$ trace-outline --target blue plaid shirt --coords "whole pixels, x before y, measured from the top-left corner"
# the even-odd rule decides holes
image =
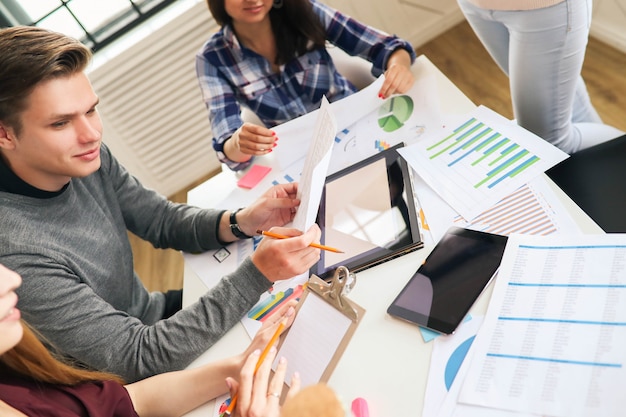
[[[243,124],[240,105],[248,106],[269,128],[307,113],[318,108],[324,95],[332,102],[345,97],[356,91],[355,87],[337,71],[326,49],[315,50],[293,59],[281,68],[279,73],[272,72],[270,63],[265,58],[240,44],[231,26],[226,25],[205,43],[196,58],[196,70],[204,101],[208,110],[213,136],[213,146],[220,160],[234,170],[244,169],[251,161],[240,163],[229,160],[223,152],[224,142]],[[383,73],[389,56],[398,48],[405,48],[415,59],[415,53],[410,43],[367,26],[315,0],[311,0],[314,12],[318,15],[326,30],[326,40],[352,55],[357,55],[373,63],[372,74],[377,77]]]

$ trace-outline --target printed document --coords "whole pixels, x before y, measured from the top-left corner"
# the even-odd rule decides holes
[[[485,320],[472,346],[474,351],[457,403],[503,410],[549,416],[622,416],[626,407],[626,398],[622,392],[626,382],[626,262],[626,234],[559,236],[531,236],[513,234],[508,241]]]

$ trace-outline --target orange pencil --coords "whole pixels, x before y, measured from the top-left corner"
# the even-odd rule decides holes
[[[255,367],[254,374],[258,371],[268,353],[271,348],[275,343],[280,335],[285,326],[285,322],[286,321],[282,320],[279,325],[274,334],[260,355]],[[230,416],[233,411],[236,404],[237,398],[237,394],[235,394],[232,399],[228,407],[222,415],[226,416]]]
[[[344,253],[344,251],[342,251],[336,248],[315,243],[312,243],[308,246],[312,247],[332,252],[339,253]],[[290,238],[290,236],[283,235],[267,231],[265,231],[257,230],[257,233],[266,236],[278,239],[283,239]]]

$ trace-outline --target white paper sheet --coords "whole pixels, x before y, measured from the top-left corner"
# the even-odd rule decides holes
[[[484,323],[474,343],[475,351],[459,397],[459,403],[519,412],[556,416],[623,416],[626,400],[622,392],[626,382],[626,242],[626,234],[576,236],[539,236],[511,235],[509,239]]]
[[[319,109],[272,128],[279,139],[278,146],[273,149],[273,153],[279,166],[283,170],[292,165],[295,161],[304,160],[312,138],[319,111]],[[370,112],[380,104],[380,99],[377,94],[384,81],[383,75],[369,86],[343,99],[330,104],[330,110],[337,121],[337,129],[340,130],[354,123]]]
[[[315,124],[313,139],[309,145],[298,187],[297,196],[301,201],[293,221],[293,227],[302,231],[306,231],[315,223],[320,203],[325,180],[327,174],[337,128],[337,123],[329,107],[329,103],[324,96]]]
[[[470,348],[483,320],[483,316],[474,316],[469,320],[462,322],[453,335],[442,335],[434,340],[433,345],[423,407],[421,417],[435,417],[452,385],[469,349]]]
[[[559,162],[567,158],[566,154],[537,136],[522,128],[485,107],[481,106],[464,118],[462,123],[434,132],[430,131],[416,143],[400,150],[401,154],[425,182],[434,190],[458,213],[466,219],[471,219],[489,208],[527,182]]]
[[[287,360],[287,375],[292,375],[296,371],[300,373],[302,387],[318,383],[349,328],[352,323],[351,319],[346,316],[333,306],[314,293],[309,293],[298,313],[276,357],[274,368],[278,360],[284,356]],[[290,379],[285,382],[290,386]]]
[[[451,225],[460,227],[508,236],[512,233],[521,233],[533,235],[564,234],[572,234],[581,233],[580,229],[560,200],[548,184],[544,176],[537,176],[477,216],[468,221],[461,216],[417,175],[415,181],[418,196],[430,231],[435,241],[439,240]]]

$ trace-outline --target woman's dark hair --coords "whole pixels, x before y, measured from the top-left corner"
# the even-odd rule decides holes
[[[319,18],[314,12],[310,0],[282,0],[283,5],[279,8],[272,8],[269,14],[272,28],[276,41],[277,55],[274,64],[283,65],[295,57],[300,56],[309,51],[324,47],[326,40],[325,28]],[[207,0],[208,7],[213,17],[219,25],[223,26],[232,23],[232,19],[225,11],[225,0]]]

